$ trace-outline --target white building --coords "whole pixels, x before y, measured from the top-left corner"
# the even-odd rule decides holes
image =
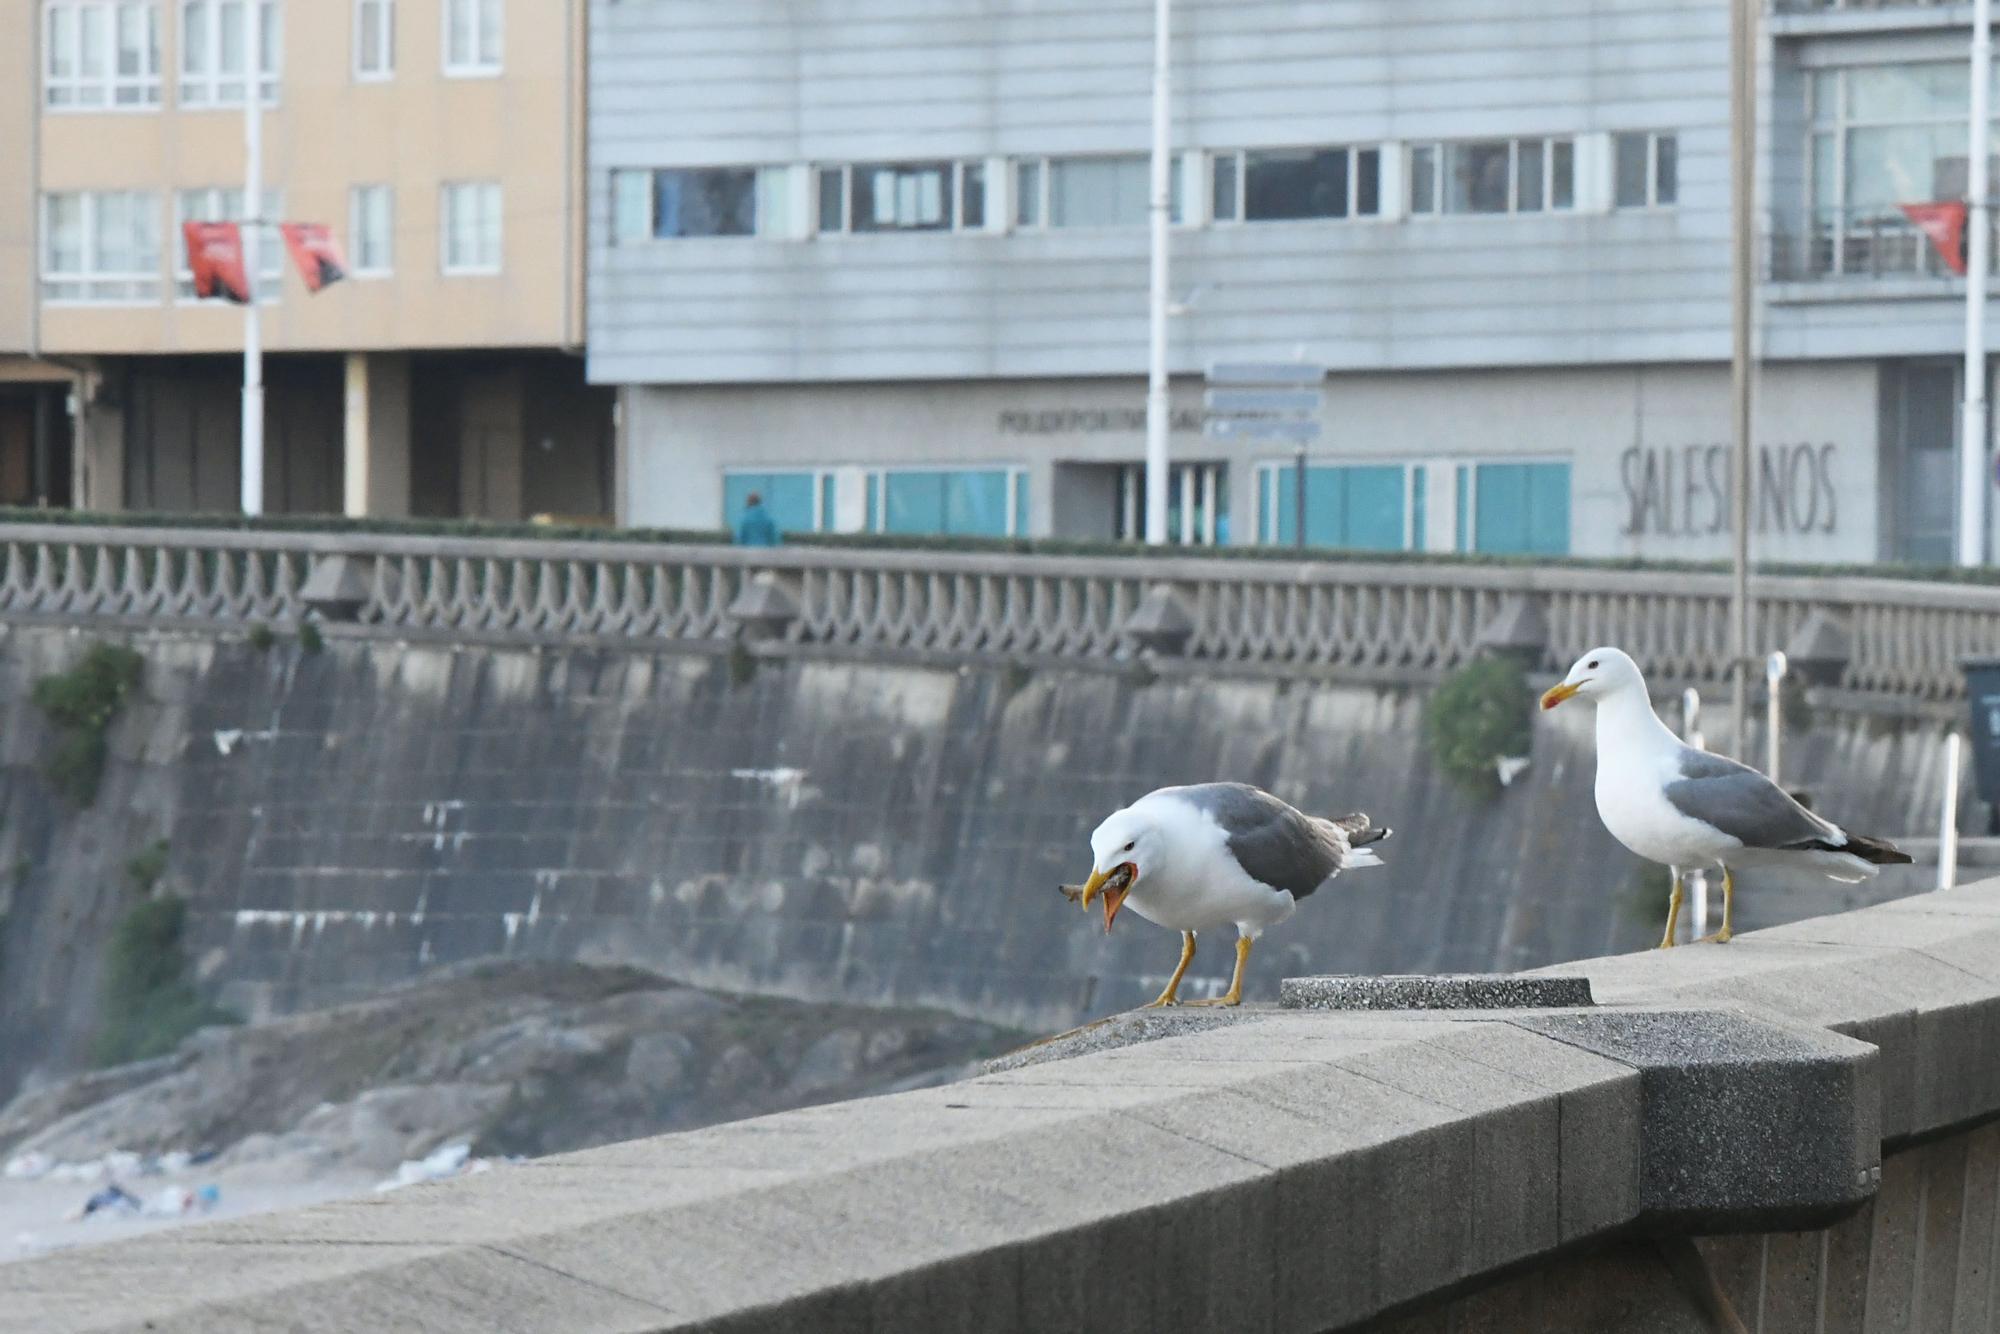
[[[1288,451],[1209,441],[1200,432],[1202,374],[1215,361],[1305,359],[1334,368],[1306,482],[1311,542],[1377,548],[1703,558],[1727,551],[1729,285],[1727,0],[1423,0],[1177,0],[1174,48],[1174,535],[1195,541],[1292,541],[1294,461]],[[1151,0],[859,0],[843,6],[595,0],[591,11],[589,377],[621,391],[622,518],[635,524],[715,527],[761,490],[785,528],[1105,537],[1134,535],[1143,444]],[[1962,291],[1897,205],[1963,195],[1968,34],[1961,9],[1917,2],[1859,9],[1795,0],[1761,21],[1758,556],[1800,560],[1948,559]]]

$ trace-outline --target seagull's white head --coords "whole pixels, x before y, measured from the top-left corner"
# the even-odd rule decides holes
[[[1110,930],[1121,905],[1150,865],[1155,865],[1163,850],[1161,830],[1152,819],[1127,807],[1113,814],[1100,824],[1092,835],[1093,867],[1080,898],[1085,907],[1101,892],[1106,932]]]
[[[1562,682],[1546,691],[1539,702],[1545,711],[1574,696],[1582,696],[1596,701],[1633,689],[1645,693],[1644,680],[1636,663],[1620,649],[1607,646],[1591,650],[1575,662]]]

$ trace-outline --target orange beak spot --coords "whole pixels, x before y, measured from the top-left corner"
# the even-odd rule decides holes
[[[1547,690],[1540,698],[1540,705],[1543,710],[1549,710],[1579,693],[1579,687],[1568,683],[1561,683]]]

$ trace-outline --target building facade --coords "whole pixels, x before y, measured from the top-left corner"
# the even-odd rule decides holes
[[[1729,333],[1728,6],[1725,0],[1575,0],[1571,3],[1177,0],[1173,38],[1172,534],[1186,542],[1293,542],[1300,473],[1311,542],[1374,549],[1710,558],[1728,550]],[[591,7],[589,377],[622,395],[622,515],[633,523],[717,526],[762,492],[785,528],[1106,538],[1137,534],[1147,339],[1147,191],[1153,7],[1147,0],[873,0],[842,6],[593,0]],[[1777,560],[1948,559],[1963,292],[1898,205],[1963,196],[1968,29],[1958,7],[1786,0],[1760,20],[1756,553]],[[1320,438],[1306,456],[1202,435],[1202,376],[1215,362],[1312,361],[1329,366]]]
[[[181,222],[259,218],[257,275],[267,384],[263,503],[268,511],[521,518],[536,512],[606,515],[613,503],[612,402],[583,379],[584,11],[580,0],[259,0],[263,33],[256,61],[246,51],[247,0],[19,0],[0,13],[0,46],[16,67],[0,99],[0,503],[68,503],[105,509],[234,511],[239,501],[243,309],[194,299]],[[281,220],[327,223],[343,244],[349,278],[309,295],[272,225]],[[244,97],[254,82],[263,98],[263,200],[245,209]]]

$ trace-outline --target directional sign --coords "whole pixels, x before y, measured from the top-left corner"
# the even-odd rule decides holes
[[[1218,363],[1211,366],[1207,376],[1208,384],[1215,385],[1277,386],[1284,385],[1319,385],[1326,377],[1326,367],[1305,363]]]
[[[1269,389],[1241,388],[1237,389],[1208,389],[1205,394],[1205,405],[1210,412],[1220,414],[1317,414],[1323,404],[1323,396],[1318,389]]]
[[[1214,418],[1207,423],[1206,433],[1210,438],[1226,440],[1277,441],[1305,444],[1318,440],[1323,432],[1318,420],[1272,417],[1250,418]]]

